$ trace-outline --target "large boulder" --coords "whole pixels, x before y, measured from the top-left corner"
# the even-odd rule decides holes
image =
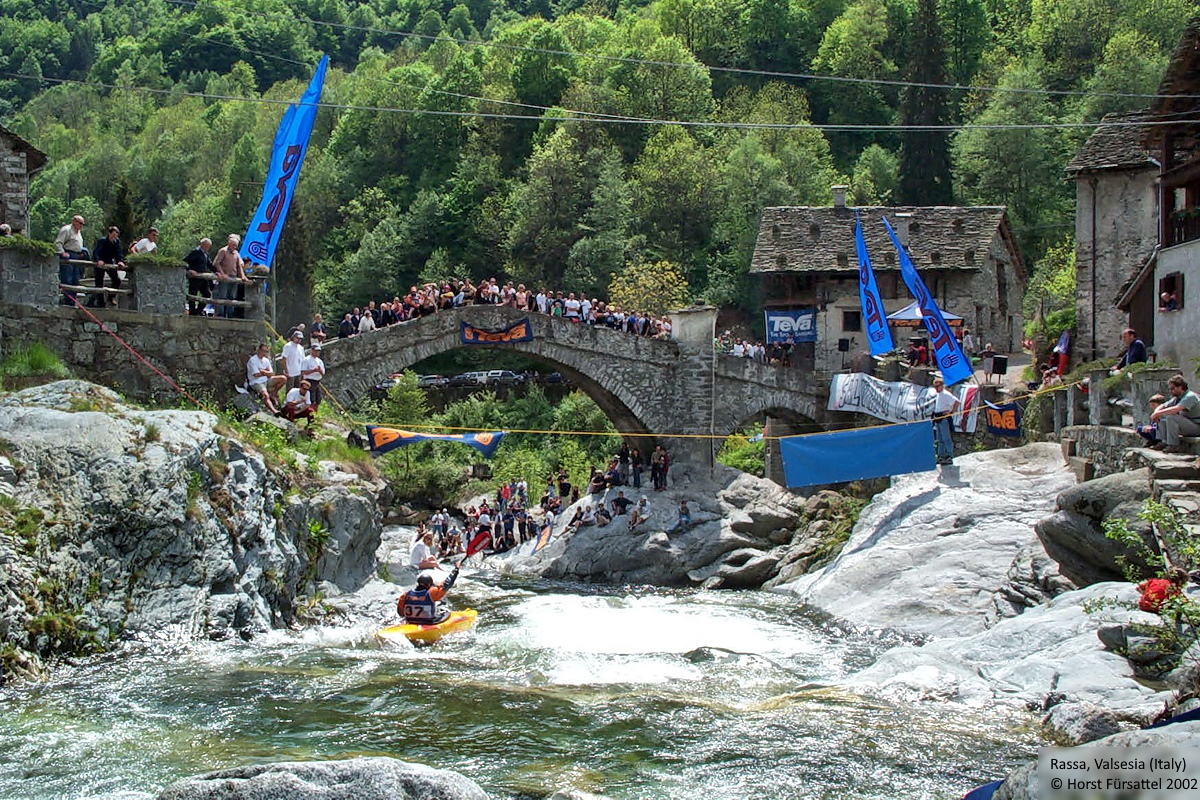
[[[1105,581],[1119,580],[1124,576],[1119,561],[1135,558],[1135,554],[1126,546],[1105,536],[1102,524],[1107,517],[1124,520],[1129,527],[1143,536],[1149,546],[1153,547],[1153,536],[1148,523],[1137,518],[1143,500],[1150,496],[1148,469],[1141,469],[1130,472],[1117,473],[1078,485],[1060,493],[1056,500],[1056,511],[1036,524],[1036,532],[1046,551],[1060,566],[1061,573],[1079,586]]]
[[[608,503],[616,492],[586,496],[559,516],[550,544],[534,554],[530,542],[507,554],[487,561],[511,573],[614,583],[645,583],[657,585],[705,585],[711,588],[755,588],[776,574],[780,560],[779,546],[792,538],[792,530],[804,520],[805,501],[774,483],[720,466],[711,480],[707,475],[682,481],[664,492],[648,494],[649,520],[630,531],[627,516],[617,517],[607,526],[585,526],[573,533],[565,526],[578,506]],[[692,525],[685,531],[670,531],[677,521],[679,501],[687,500],[692,513]]]
[[[306,492],[289,492],[288,477],[269,467],[265,457],[221,427],[217,418],[206,412],[139,409],[109,390],[80,381],[62,381],[0,397],[0,439],[14,474],[0,484],[7,507],[20,521],[19,529],[0,533],[0,643],[40,654],[94,648],[120,636],[134,636],[170,627],[185,634],[218,637],[290,624],[295,617],[295,597],[319,582],[354,590],[371,578],[380,531],[376,484],[366,481],[325,483],[310,474],[290,476],[305,483]]]
[[[244,766],[186,779],[163,790],[156,800],[488,800],[487,794],[473,781],[457,773],[385,757],[362,757],[341,761],[297,762]]]
[[[825,567],[776,589],[795,593],[803,602],[863,629],[888,629],[919,637],[957,636],[978,632],[1070,587],[1041,549],[1032,525],[1050,511],[1056,494],[1074,483],[1074,476],[1063,465],[1058,446],[1044,443],[978,453],[956,458],[956,474],[931,472],[900,476],[864,510],[841,554]]]

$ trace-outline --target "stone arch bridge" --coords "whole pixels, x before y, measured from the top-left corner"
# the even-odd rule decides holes
[[[357,400],[386,377],[429,358],[455,349],[484,347],[517,352],[560,371],[596,402],[620,431],[644,450],[658,442],[695,465],[710,465],[721,438],[688,438],[696,435],[725,437],[761,414],[772,419],[772,434],[817,429],[824,420],[827,391],[810,372],[762,364],[748,359],[713,355],[712,334],[715,309],[698,309],[673,314],[674,340],[652,339],[602,327],[575,324],[563,319],[496,306],[470,306],[379,329],[348,339],[333,340],[324,347],[330,391],[345,405]],[[502,331],[527,319],[532,329],[532,340],[521,342],[464,345],[460,331],[462,322],[487,331]]]

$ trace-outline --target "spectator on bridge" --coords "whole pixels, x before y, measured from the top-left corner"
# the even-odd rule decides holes
[[[12,236],[12,230],[10,225],[6,223],[2,223],[0,226],[0,237],[8,237]]]
[[[358,324],[357,331],[359,334],[363,334],[372,331],[376,329],[376,325],[373,314],[368,311],[363,313]]]
[[[301,371],[302,378],[310,383],[310,394],[314,408],[319,408],[322,397],[321,383],[326,371],[324,363],[321,357],[322,345],[318,342],[313,344],[308,354],[302,362]]]
[[[187,305],[189,315],[202,315],[207,304],[207,300],[212,297],[212,279],[199,277],[204,274],[211,274],[213,269],[212,261],[208,254],[212,243],[210,238],[203,238],[196,247],[184,257],[188,282],[187,289],[188,295],[203,298],[204,302],[193,300],[189,297]]]
[[[224,247],[220,248],[213,260],[213,267],[218,277],[218,284],[212,298],[218,301],[225,301],[236,300],[238,283],[242,274],[241,257],[237,249],[240,244],[240,237],[236,234],[230,234]],[[215,303],[217,310],[217,316],[225,318],[233,318],[233,307],[222,303]]]
[[[285,385],[286,379],[283,375],[274,375],[268,344],[263,343],[258,346],[256,353],[250,357],[247,363],[247,386],[250,391],[258,395],[272,414],[279,414],[275,399],[279,391]]]
[[[147,232],[146,236],[134,243],[128,251],[132,254],[144,254],[154,252],[157,248],[157,243],[158,229],[154,227],[150,227]]]
[[[66,286],[79,286],[82,279],[83,270],[80,264],[68,262],[75,261],[88,260],[89,256],[84,248],[81,230],[85,223],[83,216],[75,215],[70,222],[59,229],[54,242],[55,250],[59,258],[59,283]],[[76,292],[64,290],[60,303],[64,305],[75,305]]]
[[[316,313],[309,330],[310,340],[315,343],[323,343],[327,337],[327,330],[323,323],[322,316],[320,313]]]
[[[339,338],[349,338],[357,334],[357,327],[353,321],[351,312],[347,312],[342,320],[339,324],[338,334]]]
[[[94,276],[94,284],[98,291],[104,287],[104,277],[107,275],[113,289],[121,289],[121,281],[118,271],[126,266],[123,260],[124,249],[119,237],[120,231],[116,226],[109,226],[106,237],[97,241],[94,247],[92,256],[95,261]],[[117,302],[115,295],[108,304],[103,292],[97,291],[91,298],[88,305],[93,307],[116,306]]]

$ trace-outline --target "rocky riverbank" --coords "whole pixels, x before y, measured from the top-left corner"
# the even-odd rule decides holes
[[[322,585],[352,591],[374,574],[380,527],[377,497],[385,487],[338,470],[336,464],[269,466],[267,457],[222,429],[216,417],[204,412],[136,409],[107,389],[79,381],[61,381],[0,397],[0,646],[0,674],[37,675],[45,656],[91,652],[122,638],[173,631],[181,637],[220,637],[289,625],[311,610]]]

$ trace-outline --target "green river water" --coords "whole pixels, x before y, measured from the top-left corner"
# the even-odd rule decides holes
[[[139,645],[58,670],[48,682],[0,692],[0,798],[28,800],[148,800],[173,780],[210,770],[257,762],[383,755],[454,769],[476,780],[495,798],[539,798],[566,787],[618,798],[952,798],[1033,756],[1036,739],[1029,716],[995,708],[974,710],[948,703],[895,704],[836,689],[837,680],[870,663],[885,646],[876,640],[838,635],[796,609],[795,600],[766,593],[636,591],[544,583],[516,583],[485,577],[464,580],[451,599],[481,611],[478,629],[427,648],[380,648],[372,639],[379,622],[264,634],[249,642],[164,641]],[[383,621],[387,602],[372,602]]]

